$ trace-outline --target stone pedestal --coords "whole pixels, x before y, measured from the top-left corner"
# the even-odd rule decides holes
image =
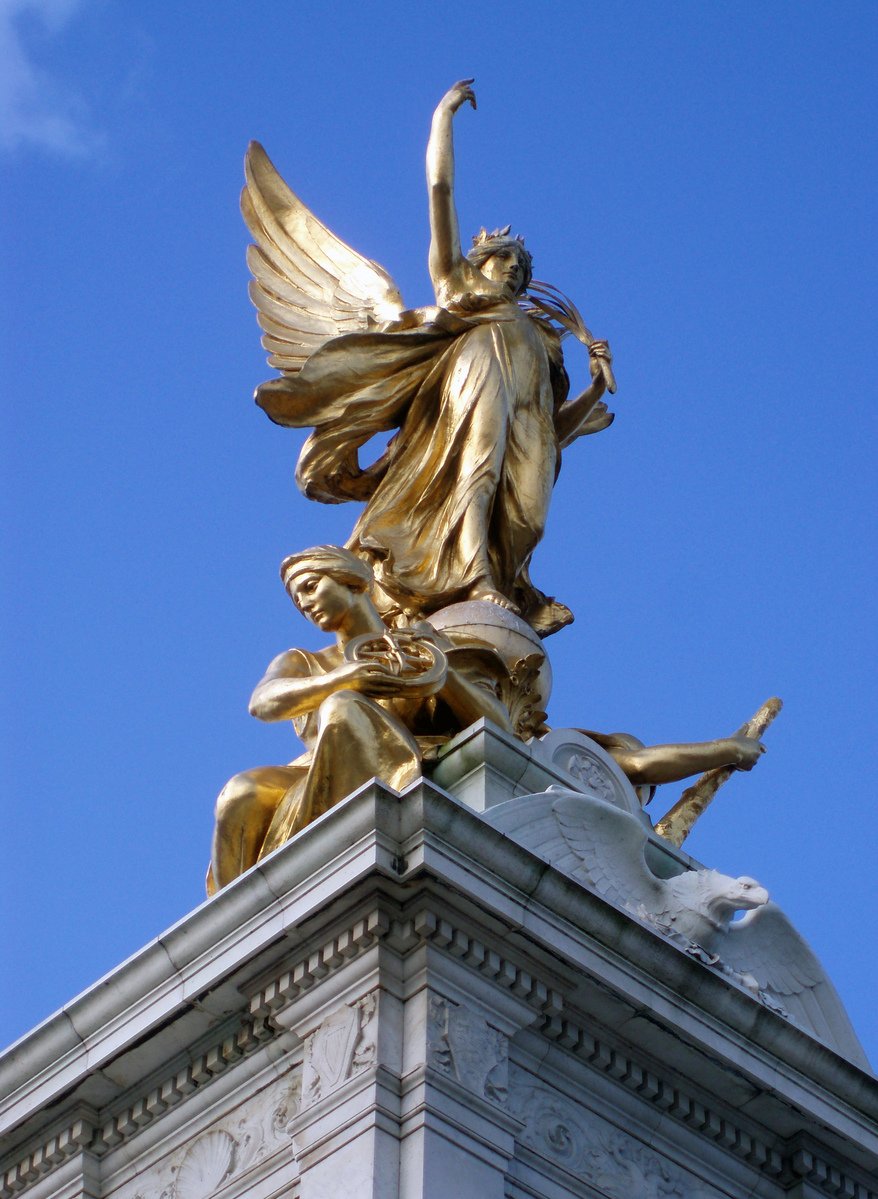
[[[652,930],[556,870],[437,784],[478,790],[478,760],[453,762],[467,738],[437,764],[435,781],[420,780],[401,797],[376,783],[367,785],[30,1034],[0,1060],[0,1126],[4,1139],[0,1199],[295,1199],[561,1199],[568,1196],[654,1199],[878,1198],[878,1083],[873,1076]],[[538,790],[527,771],[557,773],[559,786],[569,782],[570,768],[535,750],[508,789]],[[483,758],[501,755],[502,741],[481,729]]]

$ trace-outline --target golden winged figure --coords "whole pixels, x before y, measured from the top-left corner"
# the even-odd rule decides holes
[[[449,89],[434,113],[426,156],[431,234],[429,265],[437,306],[408,310],[388,273],[334,236],[286,186],[259,143],[249,146],[241,211],[254,240],[247,257],[253,277],[250,289],[271,365],[282,374],[257,388],[256,401],[276,424],[313,428],[298,459],[297,480],[305,496],[325,502],[361,501],[366,504],[347,545],[375,571],[377,600],[385,619],[407,622],[461,600],[485,600],[520,613],[542,637],[572,621],[570,609],[537,591],[529,579],[529,560],[542,535],[562,449],[580,436],[605,429],[613,419],[600,397],[614,387],[608,343],[594,340],[574,306],[553,288],[532,280],[531,254],[509,228],[479,231],[468,254],[462,252],[454,196],[453,116],[466,101],[476,106],[470,79]],[[561,337],[571,332],[589,348],[592,382],[583,393],[571,399],[561,348]],[[375,434],[395,431],[379,461],[362,469],[357,452]]]

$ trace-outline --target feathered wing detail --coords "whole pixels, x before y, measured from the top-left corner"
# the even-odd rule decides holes
[[[553,788],[545,792],[516,797],[486,810],[483,817],[491,825],[559,870],[620,907],[633,911],[642,903],[652,910],[658,901],[659,881],[648,868],[643,854],[647,835],[638,820],[604,801],[576,792]]]
[[[706,943],[703,933],[714,932],[709,944],[719,957],[710,959],[709,964],[737,975],[753,975],[761,990],[805,1030],[866,1071],[871,1069],[837,993],[813,952],[777,905],[770,902],[753,910],[723,932],[699,913],[699,902],[694,890],[690,897],[678,894],[674,884],[683,879],[694,885],[709,871],[686,871],[670,880],[661,880],[650,870],[645,857],[648,833],[636,817],[604,801],[577,793],[554,790],[518,797],[489,809],[483,816],[488,823],[618,907],[674,936],[678,944],[695,934],[695,948]],[[697,919],[682,926],[677,919],[689,915]]]
[[[245,160],[246,183],[241,196],[241,212],[255,243],[248,248],[247,260],[253,277],[249,291],[264,333],[261,344],[269,351],[268,363],[288,376],[298,373],[308,358],[328,340],[347,333],[365,332],[398,318],[405,305],[390,275],[377,264],[362,257],[327,229],[287,186],[258,142],[251,142]]]
[[[717,969],[755,977],[761,990],[803,1028],[855,1064],[867,1070],[871,1069],[836,991],[813,952],[777,905],[768,901],[722,931],[701,912],[696,889],[701,878],[717,872],[686,871],[670,880],[661,880],[650,870],[645,857],[648,833],[636,817],[604,801],[577,793],[554,790],[515,798],[487,810],[484,820],[618,907],[671,935],[679,946],[690,940],[689,952],[706,943],[719,957],[700,958]],[[677,892],[680,879],[694,885],[691,897]],[[703,940],[706,932],[714,934],[709,941]],[[731,884],[737,880],[716,876]]]
[[[644,853],[648,834],[637,818],[608,803],[584,796],[567,795],[554,801],[553,811],[563,838],[579,860],[572,874],[599,894],[618,906],[633,912],[641,905],[651,914],[661,906],[662,884],[648,867]]]
[[[741,974],[751,974],[767,994],[774,999],[801,1025],[855,1063],[869,1069],[869,1064],[837,992],[810,947],[777,904],[770,902],[731,924],[718,949],[725,965]]]

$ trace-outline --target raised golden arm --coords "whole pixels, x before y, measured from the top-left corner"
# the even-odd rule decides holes
[[[459,227],[454,197],[454,157],[452,124],[454,115],[467,101],[476,109],[476,98],[471,86],[473,79],[467,79],[457,83],[445,94],[434,112],[427,149],[426,162],[431,238],[428,263],[431,277],[438,302],[441,292],[458,283],[466,265],[461,249]]]

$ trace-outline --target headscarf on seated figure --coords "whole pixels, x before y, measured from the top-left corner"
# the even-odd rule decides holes
[[[409,630],[390,630],[381,619],[370,595],[372,573],[367,563],[339,546],[318,546],[284,558],[280,576],[299,611],[322,630],[335,633],[335,643],[319,651],[291,649],[274,658],[249,701],[251,714],[265,721],[291,720],[307,751],[289,765],[261,767],[233,776],[219,795],[207,894],[213,894],[374,776],[399,791],[420,775],[424,748],[447,739],[483,716],[511,732],[508,714],[496,691],[504,666],[490,651],[456,651],[444,637],[425,624]]]

